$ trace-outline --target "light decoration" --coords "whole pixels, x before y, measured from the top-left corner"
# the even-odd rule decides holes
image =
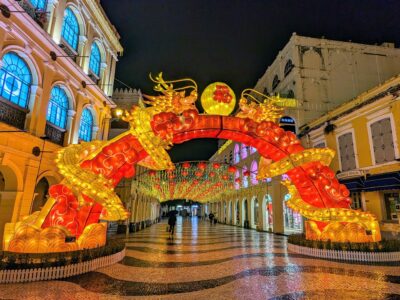
[[[137,175],[133,181],[133,188],[143,195],[153,197],[162,202],[175,199],[189,199],[203,203],[218,198],[221,193],[228,193],[231,189],[234,179],[234,175],[229,171],[230,165],[221,163],[202,161],[176,163],[173,171],[158,171],[154,173],[149,171]]]
[[[306,149],[300,152],[294,153],[279,161],[271,164],[260,163],[259,173],[258,171],[257,179],[261,179],[273,177],[281,175],[297,167],[299,167],[310,162],[316,162],[318,161],[325,166],[329,166],[335,154],[335,151],[327,148],[313,148],[311,149]]]
[[[235,107],[236,103],[236,99],[235,95],[233,91],[227,84],[220,82],[216,82],[207,86],[203,92],[201,96],[201,103],[204,110],[209,114],[222,115],[226,116],[230,115],[233,111]]]
[[[349,190],[337,180],[334,173],[328,166],[334,154],[330,149],[304,149],[295,135],[280,128],[277,122],[283,113],[282,100],[278,97],[270,97],[250,89],[243,91],[239,105],[240,110],[236,116],[226,116],[227,110],[218,111],[219,115],[199,114],[194,103],[197,98],[197,85],[191,78],[165,82],[161,73],[152,80],[156,85],[154,89],[162,94],[158,96],[146,96],[148,107],[134,107],[123,116],[130,124],[130,130],[107,142],[96,141],[69,146],[58,153],[56,163],[64,179],[61,183],[50,187],[49,192],[50,198],[41,211],[33,214],[16,223],[6,223],[3,244],[4,251],[27,252],[56,252],[104,246],[106,234],[105,225],[99,223],[100,220],[114,221],[127,219],[128,214],[113,189],[122,178],[129,178],[135,176],[135,165],[140,164],[154,170],[166,170],[162,176],[153,171],[148,173],[148,182],[140,182],[148,195],[159,195],[159,199],[177,197],[216,201],[240,193],[246,193],[251,190],[264,191],[267,184],[264,179],[286,173],[291,184],[286,183],[291,194],[288,206],[308,218],[306,225],[306,235],[308,239],[360,242],[380,240],[379,224],[371,213],[350,210]],[[215,138],[235,141],[256,148],[261,157],[259,164],[259,184],[246,189],[240,186],[239,168],[232,166],[200,163],[192,170],[193,165],[183,164],[175,169],[166,151],[170,146],[195,138]],[[233,101],[225,86],[215,86],[219,95],[216,99],[224,105]],[[178,88],[172,84],[190,83]]]
[[[290,181],[282,181],[282,183],[288,189],[290,197],[287,200],[286,205],[294,211],[309,219],[306,223],[306,236],[308,239],[329,240],[333,242],[346,242],[350,241],[357,242],[373,242],[380,241],[381,237],[379,228],[379,224],[376,218],[373,214],[347,208],[319,208],[306,203],[300,196],[295,186],[292,185]],[[319,229],[318,222],[330,222],[324,229]],[[365,234],[366,230],[369,234]]]

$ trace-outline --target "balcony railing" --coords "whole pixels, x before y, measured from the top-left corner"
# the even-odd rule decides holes
[[[91,72],[89,72],[89,75],[88,75],[91,80],[97,85],[99,84],[100,80],[98,77],[99,76],[97,76]]]
[[[64,142],[65,132],[66,131],[62,129],[57,127],[54,125],[47,122],[46,125],[45,130],[45,134],[49,139],[51,141],[61,146],[63,146]]]
[[[40,27],[44,28],[46,25],[48,20],[47,13],[45,10],[38,9],[33,6],[32,5],[28,0],[16,0],[19,4],[27,13],[29,15],[38,23]]]
[[[65,42],[62,38],[62,41],[60,45],[59,45],[62,50],[75,62],[77,62],[77,58],[78,54],[69,46],[67,42]]]
[[[18,106],[0,97],[0,122],[3,122],[22,130],[24,129],[26,116],[28,112],[28,110]]]

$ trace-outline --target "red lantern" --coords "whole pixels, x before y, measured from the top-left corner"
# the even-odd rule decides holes
[[[220,168],[220,164],[218,163],[213,163],[213,168],[215,169],[219,169]]]
[[[185,177],[189,174],[188,173],[187,171],[183,171],[181,172],[182,176],[186,176]]]
[[[242,174],[246,177],[250,175],[250,171],[246,171]]]
[[[190,168],[190,163],[188,162],[184,162],[182,165],[183,168],[186,169]]]
[[[196,173],[195,171],[195,176],[200,177],[203,175],[203,172],[197,171]]]
[[[224,180],[228,180],[229,178],[229,176],[225,174],[225,175],[222,176],[223,181]]]
[[[198,168],[202,170],[203,170],[207,167],[206,163],[202,162],[198,164]]]
[[[233,173],[235,173],[237,169],[235,166],[229,166],[228,168],[228,172]]]
[[[209,175],[211,177],[215,177],[216,173],[214,172],[210,172]]]
[[[147,173],[151,176],[155,176],[156,172],[157,171],[151,170]]]
[[[236,183],[240,183],[241,182],[240,178],[236,178],[235,181]]]

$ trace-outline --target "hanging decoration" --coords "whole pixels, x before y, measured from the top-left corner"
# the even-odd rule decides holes
[[[230,193],[232,185],[234,181],[234,175],[229,171],[230,165],[223,163],[212,163],[207,161],[195,162],[190,162],[176,163],[173,171],[159,171],[155,172],[151,170],[137,175],[132,182],[133,188],[142,194],[148,196],[155,198],[162,202],[175,199],[190,199],[202,203],[213,200],[218,199],[222,193],[226,195]]]
[[[177,171],[166,151],[173,145],[197,138],[211,138],[233,140],[255,148],[262,157],[260,164],[262,168],[257,178],[262,179],[286,173],[293,187],[290,204],[292,208],[308,218],[306,225],[306,238],[311,239],[326,239],[357,242],[380,241],[379,226],[373,214],[350,210],[349,190],[339,183],[328,164],[335,153],[328,149],[304,149],[295,135],[280,128],[278,123],[287,101],[278,97],[271,97],[254,90],[247,89],[242,92],[237,116],[229,116],[235,105],[235,94],[225,83],[213,83],[202,93],[202,103],[207,114],[199,114],[195,105],[198,95],[197,84],[191,79],[165,81],[161,73],[154,78],[150,76],[155,85],[154,89],[161,94],[154,96],[145,95],[147,107],[135,106],[124,114],[124,120],[130,123],[131,129],[110,141],[96,141],[69,146],[59,151],[56,163],[65,180],[49,189],[50,198],[42,210],[16,223],[6,223],[3,244],[4,251],[27,252],[54,252],[104,246],[106,230],[99,220],[109,221],[124,220],[129,216],[113,189],[122,178],[129,178],[135,175],[135,165],[140,165],[156,171],[173,170],[162,176],[157,172],[148,174],[149,181],[154,185],[148,188],[149,193],[160,190],[160,200],[179,194],[187,194],[196,199],[218,200],[218,196],[245,190],[236,176],[237,166],[212,165],[202,162],[195,164],[181,164]]]

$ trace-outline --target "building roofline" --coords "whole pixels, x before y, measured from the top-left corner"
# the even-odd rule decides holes
[[[103,29],[106,36],[116,51],[122,55],[124,49],[123,48],[120,42],[120,36],[117,30],[114,26],[109,19],[100,3],[100,0],[83,0],[93,13],[94,18],[96,19],[96,23],[100,25]]]
[[[334,121],[364,106],[374,102],[389,94],[399,93],[400,89],[400,75],[391,78],[384,82],[384,83],[377,86],[342,104],[338,106],[329,112],[316,119],[301,126],[299,136],[303,136],[309,132],[319,128],[329,121]]]

